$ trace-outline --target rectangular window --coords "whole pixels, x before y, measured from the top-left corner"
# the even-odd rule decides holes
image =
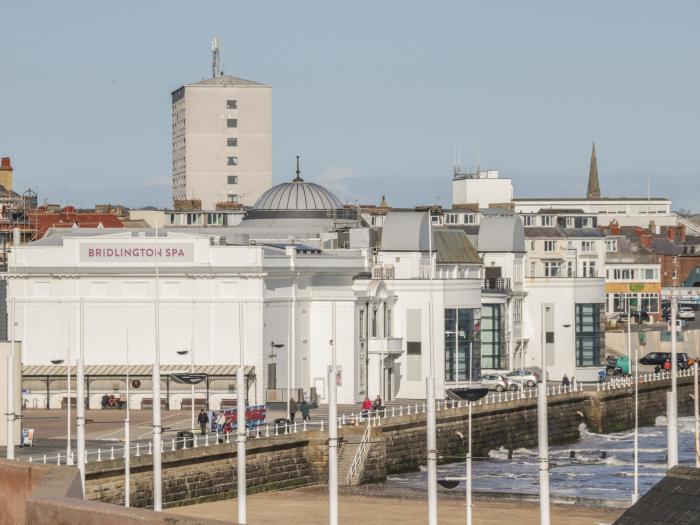
[[[227,121],[227,127],[230,128],[237,128],[237,119],[233,118],[228,118]]]
[[[604,306],[601,302],[591,304],[575,304],[576,320],[576,364],[578,367],[601,366],[605,346],[603,322],[604,318]]]
[[[227,178],[227,182],[229,185],[233,185],[238,183],[238,176],[232,175],[228,175]]]
[[[556,241],[549,240],[545,240],[547,241],[544,241],[544,251],[549,252],[555,251],[556,247]]]
[[[484,369],[500,369],[504,367],[506,363],[505,348],[505,337],[503,309],[502,305],[496,304],[484,304],[481,309],[481,367]]]
[[[553,225],[554,221],[554,216],[545,215],[541,217],[542,226],[547,227],[549,227]]]
[[[237,100],[233,99],[229,99],[228,101],[227,99],[227,109],[237,109]]]
[[[377,337],[378,327],[378,316],[376,307],[372,309],[371,322],[371,330],[370,334],[372,338],[376,338]]]
[[[648,280],[655,280],[655,270],[653,269],[645,269],[645,279]]]
[[[444,335],[445,347],[445,380],[449,382],[462,381],[478,381],[480,376],[481,364],[480,335],[480,309],[448,308],[444,310],[445,320]]]
[[[524,227],[525,226],[532,226],[534,221],[533,220],[533,216],[529,215],[523,215],[522,218]]]
[[[589,261],[584,260],[583,263],[583,277],[596,277],[596,261],[591,260]]]
[[[605,244],[606,242],[606,251],[611,252],[616,252],[617,250],[617,240],[615,239],[606,239]]]
[[[593,241],[582,241],[581,246],[582,253],[583,252],[593,252],[593,249],[594,245]]]
[[[406,346],[407,356],[406,360],[407,364],[407,380],[412,381],[419,381],[423,378],[421,373],[422,365],[422,351],[421,310],[417,309],[408,309],[406,312]]]
[[[391,308],[387,307],[385,303],[384,312],[384,338],[388,338],[392,337],[392,312]]]
[[[565,219],[566,227],[569,228],[574,228],[575,226],[575,218],[573,217],[566,217]]]
[[[544,265],[545,269],[545,277],[558,277],[563,276],[563,267],[561,261],[545,261]]]
[[[238,165],[238,158],[236,157],[227,157],[227,165],[231,166],[235,166]]]
[[[228,137],[227,140],[227,146],[232,147],[237,147],[237,137]]]

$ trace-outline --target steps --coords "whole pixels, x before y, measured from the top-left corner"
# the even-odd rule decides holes
[[[351,467],[360,445],[361,436],[349,436],[344,438],[338,456],[338,482],[339,486],[348,486],[348,476]]]

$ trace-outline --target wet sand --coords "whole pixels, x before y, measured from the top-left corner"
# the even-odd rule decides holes
[[[289,525],[324,525],[328,523],[328,501],[326,492],[316,488],[303,488],[289,491],[263,493],[251,495],[247,497],[248,525],[267,525],[278,523]],[[339,499],[339,521],[345,525],[369,525],[377,523],[399,523],[403,525],[424,525],[427,521],[427,506],[424,500],[391,498],[376,498],[360,495],[341,495]],[[502,525],[512,523],[519,525],[539,525],[539,507],[535,504],[523,502],[476,501],[473,505],[473,522],[480,525]],[[603,509],[563,505],[553,505],[551,509],[551,524],[586,525],[611,524],[623,513],[620,509]],[[170,509],[169,513],[203,518],[226,520],[234,524],[237,513],[236,499],[220,501]],[[440,500],[438,504],[440,525],[463,525],[465,521],[465,507],[463,502],[455,500]]]

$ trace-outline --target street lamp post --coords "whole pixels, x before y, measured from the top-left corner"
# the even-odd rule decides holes
[[[237,373],[237,487],[238,496],[237,499],[238,523],[241,525],[247,524],[246,479],[246,443],[247,439],[246,428],[246,394],[244,370],[245,362],[244,332],[243,301],[239,301],[239,357],[240,363]]]
[[[11,333],[11,344],[10,355],[7,359],[7,410],[6,414],[7,422],[6,447],[6,458],[9,460],[15,460],[15,404],[14,398],[15,392],[14,390],[15,386],[15,327],[16,322],[15,303],[15,298],[12,296],[10,309],[11,313],[11,321],[10,325]]]
[[[84,300],[81,296],[79,304],[80,334],[80,348],[77,366],[77,391],[76,408],[77,412],[76,421],[78,466],[81,477],[81,489],[84,498],[85,495],[85,403],[84,357],[84,350],[85,344],[84,339],[85,325],[84,304]]]
[[[195,410],[194,406],[195,402],[195,387],[194,382],[191,386],[191,426],[192,432],[195,432]],[[194,374],[194,359],[193,342],[192,342],[191,350],[185,350],[175,351],[179,356],[190,354],[190,372]]]
[[[677,422],[677,351],[676,347],[677,339],[676,329],[677,317],[677,296],[672,295],[671,300],[671,392],[667,392],[667,444],[668,468],[670,469],[678,464],[678,445]]]
[[[71,379],[70,368],[70,349],[68,345],[67,350],[67,356],[65,360],[61,359],[51,360],[51,364],[58,365],[63,364],[65,361],[67,371],[66,373],[67,377],[67,399],[68,401],[66,423],[67,428],[66,451],[66,465],[72,465],[71,452],[71,406],[72,402],[71,397],[71,387],[70,383]]]
[[[538,432],[538,448],[540,511],[540,525],[550,525],[549,485],[548,439],[547,393],[547,373],[545,355],[545,343],[543,339],[541,342],[541,354],[542,380],[537,385],[537,410]],[[550,307],[546,305],[545,309],[548,311]]]
[[[331,313],[332,333],[330,342],[331,346],[331,371],[329,385],[328,437],[329,445],[329,509],[330,525],[338,525],[338,455],[337,418],[337,396],[336,347],[336,304],[333,300]]]
[[[125,440],[124,457],[125,482],[124,487],[124,503],[125,507],[130,507],[130,420],[130,388],[129,365],[129,331],[127,326],[126,333],[126,415],[124,423],[124,434]]]
[[[428,209],[428,239],[429,267],[428,271],[429,283],[429,375],[426,379],[426,390],[427,412],[426,416],[427,436],[426,442],[427,448],[428,516],[428,525],[437,525],[438,521],[437,496],[437,446],[436,423],[435,386],[434,355],[434,316],[433,290],[434,264],[432,234],[432,211]]]

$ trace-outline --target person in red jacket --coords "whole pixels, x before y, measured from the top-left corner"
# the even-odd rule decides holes
[[[366,419],[368,418],[369,412],[372,408],[372,403],[367,396],[366,396],[363,402],[362,403],[363,418]]]

